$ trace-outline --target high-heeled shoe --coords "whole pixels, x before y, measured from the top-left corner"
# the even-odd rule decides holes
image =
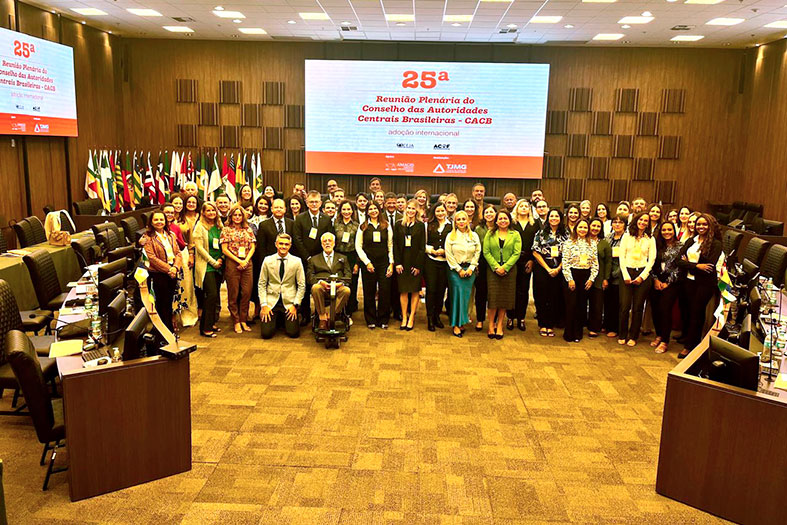
[[[406,326],[406,330],[408,331],[412,331],[414,328],[414,319],[410,319],[412,320],[409,320]]]
[[[483,323],[477,323],[475,327],[476,332],[477,331],[481,331],[483,328]]]
[[[495,337],[497,340],[502,340],[504,336],[504,334],[500,333],[502,334],[496,334]]]
[[[493,333],[489,333],[487,334],[489,339],[495,339],[496,337],[497,336]]]
[[[460,330],[459,333],[458,333],[452,330],[452,332],[451,332],[454,337],[461,338],[464,336]]]

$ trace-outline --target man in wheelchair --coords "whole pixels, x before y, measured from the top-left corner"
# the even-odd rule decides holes
[[[335,321],[339,319],[345,320],[345,332],[347,324],[344,313],[344,308],[350,298],[350,290],[349,285],[352,275],[352,269],[346,257],[334,251],[335,237],[333,233],[327,232],[320,237],[323,252],[309,257],[307,265],[307,282],[310,287],[316,313],[316,331],[334,330],[336,328]],[[335,313],[331,319],[331,311]]]

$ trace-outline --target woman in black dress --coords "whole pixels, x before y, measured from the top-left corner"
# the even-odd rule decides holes
[[[426,301],[428,330],[433,332],[437,328],[445,327],[439,319],[448,285],[448,268],[445,255],[445,241],[453,226],[447,219],[447,212],[445,207],[442,203],[438,203],[430,209],[429,219],[427,227],[426,254],[424,269],[426,285]]]
[[[394,264],[399,294],[399,298],[402,314],[402,323],[399,330],[412,330],[414,326],[414,319],[420,299],[419,294],[421,287],[421,278],[425,257],[425,226],[418,218],[417,202],[412,198],[406,205],[403,219],[395,224],[393,231]]]

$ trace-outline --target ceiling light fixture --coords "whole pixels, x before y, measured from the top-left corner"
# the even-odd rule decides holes
[[[561,21],[563,17],[561,16],[533,16],[529,22],[532,23],[539,24],[537,23],[550,24],[557,23]]]
[[[646,11],[640,14],[642,15],[640,16],[645,17],[651,17],[653,16],[651,12],[650,11]]]
[[[564,25],[564,28],[571,29],[575,27],[573,24],[568,24]]]
[[[723,18],[716,18],[708,21],[705,25],[712,25],[729,26],[736,25],[746,20],[742,18],[727,18],[721,17]]]
[[[625,24],[620,27],[623,29],[629,29],[631,26],[627,24]]]
[[[444,15],[443,20],[445,22],[472,22],[473,18],[473,14],[457,14],[455,15]]]
[[[344,26],[346,27],[351,25],[351,22],[347,21],[343,21],[339,24],[342,26]]]
[[[627,16],[622,18],[617,22],[620,24],[646,24],[655,19],[651,16]]]
[[[610,33],[600,33],[594,36],[592,40],[601,41],[614,41],[619,40],[625,36],[624,34]]]
[[[164,29],[171,32],[178,33],[191,33],[195,31],[189,27],[185,26],[163,26],[163,30]]]
[[[764,27],[769,28],[787,28],[787,20],[782,20],[773,22],[770,23],[765,25]]]
[[[684,4],[706,5],[713,5],[718,4],[724,1],[725,0],[686,0]],[[674,1],[676,0],[671,0]]]
[[[227,10],[218,11],[214,10],[213,13],[216,16],[221,18],[244,19],[245,15],[238,11],[225,11]]]
[[[296,21],[294,20],[288,20],[287,23],[290,24],[296,24]]]
[[[299,17],[304,20],[331,20],[328,14],[324,12],[299,12]]]
[[[234,18],[233,23],[239,24],[243,21],[240,19],[235,19]]]
[[[583,3],[614,3],[618,0],[582,0]]]
[[[510,29],[514,29],[518,27],[517,24],[508,24],[506,27]]]
[[[161,13],[153,9],[144,9],[130,8],[126,10],[132,14],[143,17],[159,17],[163,15]]]
[[[672,3],[679,1],[677,0],[667,0],[667,2]]]
[[[461,24],[457,22],[455,22],[451,24],[453,27],[461,27]]]
[[[405,26],[408,25],[404,22],[398,22],[394,25],[399,26]]]
[[[86,16],[104,16],[108,14],[100,9],[93,8],[71,8],[71,10],[81,15]]]
[[[702,35],[678,35],[671,38],[671,41],[678,42],[692,42],[699,41],[705,37]]]
[[[413,22],[415,18],[413,14],[396,14],[386,13],[385,16],[386,20],[392,22]]]
[[[246,34],[253,35],[264,35],[268,33],[263,29],[258,27],[250,27],[248,28],[238,28],[239,32]]]
[[[219,6],[214,7],[213,11],[223,11],[224,9],[224,7],[219,5]]]

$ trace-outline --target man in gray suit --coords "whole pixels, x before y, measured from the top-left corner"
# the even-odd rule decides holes
[[[305,296],[306,284],[303,266],[299,258],[289,253],[293,241],[289,234],[283,233],[276,236],[276,243],[277,253],[263,259],[258,286],[261,309],[260,317],[262,322],[261,335],[264,340],[272,338],[278,326],[283,324],[287,335],[292,338],[297,338],[300,333],[300,326],[298,320],[298,308]]]
[[[310,257],[307,266],[307,281],[311,288],[311,293],[314,300],[315,309],[320,320],[319,327],[322,331],[328,328],[328,312],[325,306],[325,299],[330,293],[330,283],[327,279],[342,281],[336,288],[336,299],[335,312],[341,312],[349,299],[350,293],[349,284],[352,277],[352,268],[345,256],[334,251],[335,243],[335,237],[333,233],[327,232],[321,236],[321,244],[323,248],[323,252]]]

